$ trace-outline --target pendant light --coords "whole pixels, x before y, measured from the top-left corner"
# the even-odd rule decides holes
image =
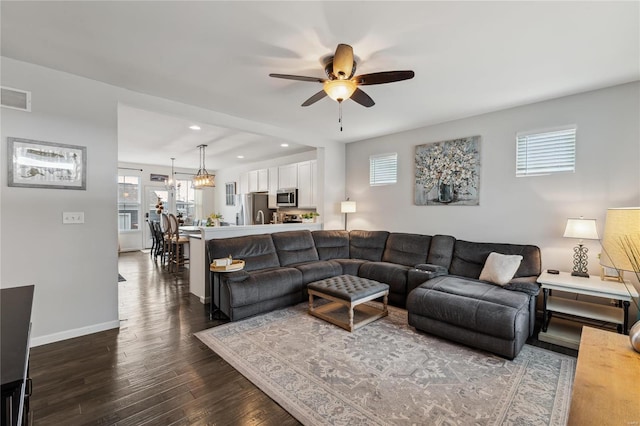
[[[175,188],[175,184],[174,175],[175,177],[174,168],[174,164],[175,158],[171,157],[172,164],[171,169],[171,174],[169,178],[165,180],[165,187],[169,190],[174,190]]]
[[[200,150],[200,167],[196,174],[193,178],[193,185],[195,189],[201,189],[207,187],[215,187],[215,175],[209,174],[205,167],[205,149],[207,145],[203,144],[198,146]]]

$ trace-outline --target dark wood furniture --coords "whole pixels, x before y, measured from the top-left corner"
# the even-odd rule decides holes
[[[1,418],[3,426],[26,425],[29,411],[28,398],[31,392],[31,382],[28,376],[31,316],[34,285],[21,287],[2,289],[0,295],[1,347],[0,345],[1,367],[0,375],[2,399]]]

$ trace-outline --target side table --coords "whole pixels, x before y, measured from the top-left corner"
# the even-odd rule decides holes
[[[537,279],[543,291],[543,320],[542,329],[538,336],[539,340],[572,348],[578,350],[582,325],[577,318],[573,320],[565,320],[558,318],[552,320],[554,312],[607,323],[616,324],[619,333],[627,334],[629,325],[628,310],[632,297],[639,297],[636,289],[629,283],[624,283],[602,280],[598,277],[594,276],[588,278],[580,277],[575,277],[565,272],[556,275],[545,272]],[[613,306],[552,296],[553,290],[614,300],[617,302],[617,306]]]
[[[245,264],[244,260],[236,260],[234,259],[230,265],[222,266],[214,266],[214,263],[210,264],[210,284],[209,288],[210,300],[210,306],[209,319],[211,320],[215,319],[220,320],[225,319],[220,316],[225,314],[220,310],[220,274],[238,271],[244,269]],[[215,297],[215,291],[217,288],[217,298]]]

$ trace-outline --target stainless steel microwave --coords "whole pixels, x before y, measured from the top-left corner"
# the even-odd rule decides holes
[[[277,191],[276,199],[276,203],[278,207],[298,207],[298,189],[292,188],[290,189],[281,189]]]

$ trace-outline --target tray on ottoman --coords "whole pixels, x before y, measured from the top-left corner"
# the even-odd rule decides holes
[[[389,286],[383,283],[351,275],[341,275],[308,284],[309,304],[309,314],[317,317],[345,329],[350,332],[371,322],[388,315],[387,303],[388,303]],[[383,297],[382,309],[363,304],[370,301]],[[319,307],[314,307],[314,296],[332,301]],[[342,307],[347,309],[347,317],[341,319],[338,312]],[[354,310],[361,314],[356,317]]]

